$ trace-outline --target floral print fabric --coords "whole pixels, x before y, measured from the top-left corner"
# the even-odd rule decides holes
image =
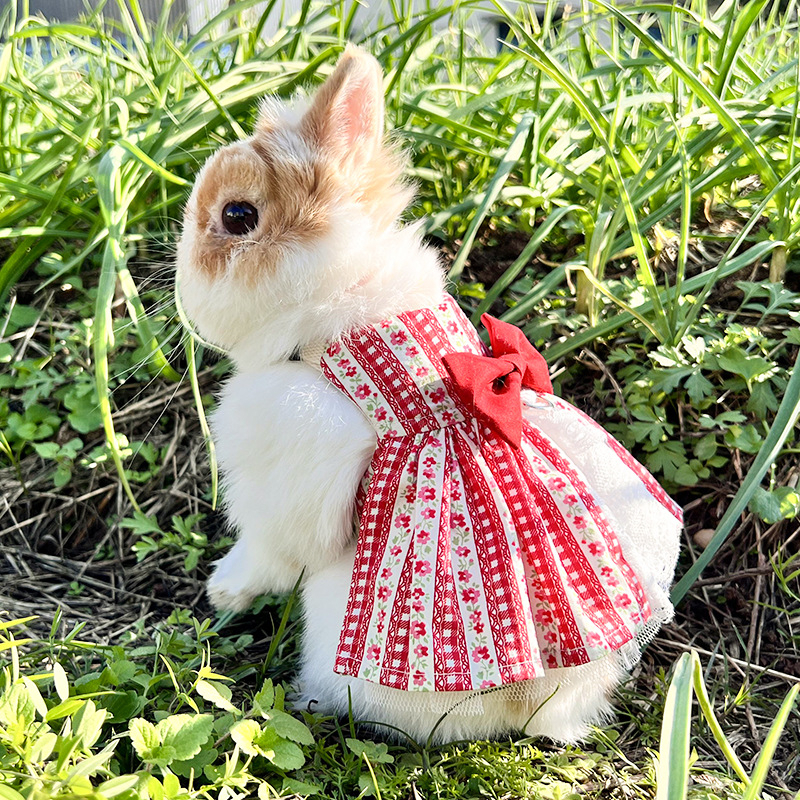
[[[452,390],[441,356],[457,351],[486,355],[486,348],[453,299],[448,296],[435,308],[411,311],[356,332],[329,347],[320,361],[325,376],[360,407],[375,429],[379,442],[359,497],[359,535],[348,604],[334,670],[397,689],[457,692],[484,689],[539,677],[548,669],[582,664],[618,649],[633,639],[652,615],[642,584],[630,568],[600,503],[577,469],[550,438],[525,421],[521,448],[517,451],[470,415]],[[610,453],[639,478],[655,500],[680,518],[680,511],[651,476],[610,436]],[[542,401],[569,407],[584,426],[597,424],[553,395],[542,395]]]

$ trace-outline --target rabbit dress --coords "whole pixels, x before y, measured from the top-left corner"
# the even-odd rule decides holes
[[[553,670],[577,666],[617,653],[628,667],[637,660],[642,646],[672,614],[667,592],[674,571],[682,513],[650,474],[622,446],[589,417],[552,394],[545,362],[515,327],[484,317],[494,344],[491,353],[449,294],[435,307],[406,312],[354,332],[329,346],[319,362],[325,377],[361,408],[377,433],[377,447],[357,497],[358,534],[354,567],[334,671],[394,689],[440,692],[473,692],[534,680]]]

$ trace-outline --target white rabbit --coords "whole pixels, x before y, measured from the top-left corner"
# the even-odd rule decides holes
[[[227,382],[212,420],[229,521],[240,535],[233,549],[218,563],[208,585],[211,602],[220,609],[245,610],[258,593],[290,590],[304,570],[303,601],[305,622],[300,687],[303,702],[315,701],[317,710],[345,715],[351,707],[357,718],[397,727],[420,741],[491,737],[517,730],[565,741],[576,740],[609,714],[608,696],[637,657],[641,645],[672,612],[666,593],[674,569],[680,515],[641,468],[629,461],[605,432],[563,401],[524,389],[525,419],[556,440],[592,491],[597,507],[612,524],[628,565],[637,576],[652,612],[626,644],[588,663],[547,668],[540,663],[536,677],[488,691],[413,691],[335,671],[356,556],[356,497],[378,446],[378,433],[361,408],[320,367],[320,358],[352,331],[367,330],[412,309],[442,308],[443,275],[435,253],[423,245],[418,227],[397,222],[412,194],[401,178],[403,162],[384,142],[382,73],[374,58],[350,47],[310,103],[264,100],[253,137],[223,148],[204,165],[188,203],[177,258],[177,284],[182,304],[202,335],[230,352],[237,374]]]

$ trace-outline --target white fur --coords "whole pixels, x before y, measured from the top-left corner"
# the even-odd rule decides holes
[[[297,130],[304,114],[308,111],[309,105],[306,98],[298,93],[290,103],[276,96],[270,95],[263,97],[259,104],[258,126],[271,129],[287,128],[291,130]]]
[[[391,725],[420,742],[442,743],[455,740],[493,738],[518,732],[549,737],[558,741],[573,742],[585,737],[592,726],[610,719],[611,708],[608,698],[626,672],[614,656],[578,667],[550,670],[546,677],[525,684],[523,701],[516,686],[482,695],[483,714],[475,715],[458,713],[458,706],[470,693],[441,692],[442,698],[449,697],[454,713],[444,715],[430,710],[425,693],[385,689],[378,695],[362,680],[333,673],[333,666],[344,616],[356,549],[351,546],[336,562],[306,580],[303,593],[305,620],[298,705],[323,713],[346,715],[351,708],[355,719],[373,723],[377,731],[393,736]]]
[[[355,494],[375,447],[375,433],[359,410],[316,371],[302,363],[282,363],[257,372],[242,371],[227,384],[211,421],[220,465],[225,477],[225,503],[230,523],[240,532],[234,548],[219,562],[208,584],[213,605],[238,611],[245,610],[259,593],[291,590],[304,569],[316,573],[336,559],[352,537]]]
[[[312,344],[334,340],[349,330],[379,321],[409,308],[405,303],[417,301],[419,307],[437,302],[443,290],[442,276],[435,253],[421,246],[414,227],[375,232],[370,221],[358,215],[354,208],[336,209],[331,233],[310,250],[296,253],[290,269],[277,277],[260,307],[270,306],[269,313],[264,315],[264,322],[234,344],[230,352],[240,369],[260,369],[272,360],[284,358],[296,349]],[[282,304],[277,307],[276,295]]]
[[[204,334],[229,344],[238,374],[227,383],[212,419],[229,522],[240,532],[237,544],[218,564],[209,583],[210,598],[217,608],[245,610],[258,593],[290,590],[303,570],[310,575],[337,558],[353,536],[353,508],[357,487],[375,449],[375,433],[358,408],[309,365],[283,360],[306,345],[337,339],[343,332],[390,316],[408,308],[435,304],[442,294],[442,278],[435,254],[422,247],[413,228],[390,230],[368,242],[366,221],[343,213],[339,227],[311,251],[300,252],[272,278],[273,292],[266,286],[240,312],[241,291],[232,272],[203,290],[205,279],[197,270],[179,273],[179,288],[183,304]],[[370,259],[355,258],[352,247],[373,252]]]
[[[353,565],[353,505],[357,487],[374,450],[376,435],[359,410],[316,371],[302,363],[275,361],[303,345],[332,338],[348,328],[377,321],[405,309],[435,304],[442,290],[440,272],[433,254],[421,248],[415,229],[394,230],[373,244],[370,260],[348,258],[349,246],[365,247],[364,237],[350,226],[346,234],[333,236],[290,268],[309,275],[317,263],[319,277],[329,289],[315,291],[311,281],[294,292],[307,291],[305,300],[272,308],[264,323],[243,336],[231,349],[239,372],[226,386],[212,421],[224,482],[227,513],[240,538],[229,554],[219,562],[208,586],[212,603],[219,608],[244,611],[258,593],[290,590],[304,569],[303,601],[305,622],[299,704],[344,716],[352,708],[356,718],[391,725],[424,742],[433,732],[433,741],[495,737],[524,729],[528,735],[545,735],[560,741],[577,741],[610,715],[609,695],[625,672],[612,660],[566,671],[556,670],[527,690],[524,703],[503,690],[483,697],[483,715],[450,714],[440,723],[440,714],[427,710],[424,696],[409,691],[397,704],[374,696],[361,680],[335,674],[333,669]],[[451,693],[454,707],[465,695]]]
[[[331,212],[331,231],[311,248],[295,247],[279,265],[276,273],[267,276],[245,296],[232,264],[222,278],[211,280],[188,261],[189,248],[178,246],[178,291],[184,308],[205,337],[228,350],[239,371],[254,371],[285,360],[297,350],[309,344],[334,340],[345,332],[409,309],[437,303],[443,289],[443,278],[436,254],[420,243],[417,225],[380,231],[356,204],[344,202]]]
[[[183,306],[204,337],[229,349],[237,373],[225,387],[212,422],[222,472],[227,516],[240,535],[235,546],[218,564],[209,582],[209,594],[216,608],[245,610],[258,593],[289,590],[305,570],[303,593],[306,624],[302,656],[301,693],[304,702],[315,701],[319,710],[346,715],[351,701],[356,717],[396,726],[423,742],[431,734],[440,715],[425,708],[423,693],[384,691],[384,703],[360,680],[335,674],[332,669],[343,620],[354,556],[353,508],[356,490],[375,448],[375,433],[356,406],[310,366],[286,360],[304,348],[333,340],[347,331],[411,309],[434,305],[443,291],[443,277],[435,254],[422,244],[416,226],[380,228],[356,201],[342,196],[331,210],[329,232],[312,246],[284,248],[281,261],[253,287],[237,279],[235,251],[223,275],[211,279],[191,261],[191,241],[206,233],[196,229],[196,191],[187,208],[184,239],[178,250],[178,287]],[[614,655],[604,662],[551,673],[525,687],[525,700],[518,701],[513,689],[485,695],[483,715],[449,714],[437,729],[433,740],[495,736],[521,729],[541,703],[525,732],[575,741],[609,713],[607,697],[624,672]],[[287,110],[271,99],[262,112],[265,124],[283,125],[290,158],[314,158],[306,143],[294,143],[304,106]],[[451,693],[452,706],[464,698],[462,693]]]

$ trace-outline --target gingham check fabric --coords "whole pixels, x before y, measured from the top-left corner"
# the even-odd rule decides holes
[[[601,504],[578,470],[556,443],[525,418],[520,449],[513,447],[471,415],[456,393],[441,358],[452,353],[488,354],[475,330],[449,295],[437,307],[410,311],[354,333],[327,348],[320,361],[324,375],[359,406],[376,430],[379,443],[359,495],[359,535],[350,592],[334,670],[401,690],[464,691],[488,688],[540,677],[547,669],[577,665],[599,658],[631,641],[652,616],[644,589],[628,563]],[[632,471],[657,503],[680,519],[680,511],[651,476],[620,444],[607,435],[609,457],[619,461],[618,468]],[[550,394],[548,401],[569,408],[581,425],[598,427],[591,419]]]

